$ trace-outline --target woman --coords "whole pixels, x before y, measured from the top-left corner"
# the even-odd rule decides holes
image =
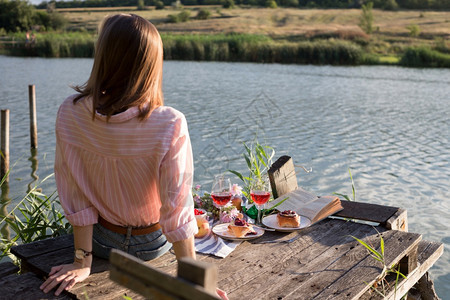
[[[163,106],[162,81],[163,49],[159,33],[151,23],[139,16],[120,14],[106,18],[101,28],[96,47],[94,62],[90,77],[85,85],[74,89],[79,93],[66,99],[59,109],[56,122],[55,177],[61,204],[69,221],[73,225],[75,253],[74,263],[53,267],[48,278],[40,287],[45,293],[58,286],[55,296],[89,277],[93,254],[108,259],[111,248],[121,249],[144,260],[153,259],[165,253],[172,247],[177,258],[186,256],[195,258],[194,235],[197,231],[191,192],[193,169],[192,151],[186,120],[182,113],[172,108]]]

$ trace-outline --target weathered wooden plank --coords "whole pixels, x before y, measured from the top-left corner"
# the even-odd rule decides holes
[[[278,298],[289,299],[311,299],[323,289],[331,284],[341,276],[355,263],[367,256],[366,252],[355,247],[355,240],[350,236],[356,236],[360,238],[364,238],[369,237],[369,240],[373,240],[376,232],[372,227],[350,222],[346,228],[340,232],[317,243],[289,261],[284,265],[278,267],[276,271],[280,274],[279,279],[282,284],[276,284],[264,294],[261,295],[261,299],[274,299]]]
[[[151,267],[135,257],[125,253],[114,250],[111,253],[110,260],[112,267],[110,274],[110,278],[121,284],[134,289],[145,297],[152,297],[154,294],[147,287],[152,287],[164,292],[175,297],[184,298],[188,297],[192,299],[203,299],[207,300],[218,299],[216,295],[206,290],[202,287],[194,284],[182,279],[171,276]]]
[[[110,275],[110,279],[123,284],[124,285],[126,284],[131,290],[139,292],[141,295],[145,295],[145,299],[171,300],[181,300],[182,298],[167,293],[157,287],[149,285],[145,282],[139,278],[130,278],[130,275],[127,273],[123,273],[123,271],[116,268],[112,267]]]
[[[11,253],[18,257],[18,258],[27,260],[28,258],[36,256],[40,256],[43,254],[66,248],[73,248],[73,235],[71,234],[69,235],[65,235],[58,237],[34,242],[20,245],[11,248]]]
[[[43,253],[39,256],[31,257],[26,260],[27,264],[27,268],[31,271],[42,276],[46,276],[50,271],[53,266],[64,264],[72,263],[74,258],[74,250],[72,246],[68,248],[63,248],[50,252]],[[108,261],[94,256],[92,266],[91,273],[97,273],[102,272],[108,269],[109,263]]]
[[[300,251],[309,247],[321,239],[328,235],[334,235],[341,231],[345,223],[341,220],[327,220],[297,233],[293,233],[282,238],[284,239],[299,234],[301,237],[291,244],[258,244],[259,239],[250,243],[246,242],[240,245],[229,257],[217,262],[220,271],[218,284],[220,288],[224,289],[233,298],[246,297],[240,293],[248,292],[251,298],[253,293],[251,289],[256,288],[252,281],[257,276],[270,273],[274,267],[287,260],[292,257],[297,256]],[[276,239],[278,233],[268,232],[264,234],[271,235]],[[240,276],[240,280],[236,280],[236,276]],[[261,282],[256,285],[261,285]]]
[[[4,263],[0,263],[0,279],[8,275],[14,274],[19,272],[20,269],[16,265],[11,262],[6,262]]]
[[[215,265],[200,261],[195,261],[194,259],[186,258],[182,258],[178,263],[178,277],[182,278],[190,282],[201,286],[207,291],[213,294],[216,292],[217,284],[217,268]]]
[[[434,288],[434,284],[431,278],[430,277],[428,272],[425,272],[424,274],[419,280],[415,286],[415,290],[418,291],[419,294],[422,300],[438,300],[440,299],[438,295],[436,293]]]
[[[357,299],[364,294],[377,279],[381,272],[381,264],[372,257],[368,256],[353,267],[330,286],[323,290],[317,298],[320,299],[335,299],[340,298],[353,299]],[[417,246],[421,239],[421,235],[419,234],[388,230],[382,234],[385,241],[385,264],[389,266],[396,264],[413,249]],[[364,246],[361,245],[356,245],[360,248]]]
[[[408,232],[407,211],[404,209],[399,208],[394,214],[386,221],[386,228],[393,230],[398,230]]]
[[[253,264],[247,265],[245,269],[224,280],[219,280],[220,284],[226,284],[224,287],[232,298],[268,299],[276,299],[283,296],[285,292],[285,287],[290,288],[291,283],[296,287],[300,282],[292,282],[293,278],[298,278],[297,274],[291,273],[308,264],[328,249],[334,241],[339,242],[344,232],[350,233],[358,229],[361,226],[352,222],[347,223],[341,220],[329,220],[317,224],[321,224],[336,225],[324,230],[314,229],[314,225],[308,235],[303,236],[293,243],[286,245],[275,244],[261,245],[260,249],[253,248],[249,255],[251,259],[257,260]],[[240,280],[236,280],[236,274],[242,274]]]
[[[145,297],[110,280],[109,275],[109,271],[104,271],[106,272],[92,274],[84,281],[75,285],[70,291],[77,299],[105,299],[109,300],[112,299],[123,300],[123,296],[125,295],[130,297],[134,300],[145,299]]]
[[[386,223],[400,208],[394,207],[368,203],[349,201],[340,199],[344,209],[334,214],[334,216],[346,218],[362,220],[379,223],[384,227]]]
[[[41,291],[39,287],[44,281],[35,274],[31,273],[26,273],[21,275],[15,274],[4,277],[0,280],[0,299],[67,299],[72,299],[71,294],[64,292],[58,296],[55,296],[54,293],[50,292],[46,294]]]
[[[269,178],[272,190],[272,194],[275,199],[285,194],[298,188],[297,178],[293,161],[291,157],[284,155],[286,156],[281,156],[278,160],[273,163],[268,171]]]
[[[436,296],[432,282],[427,282],[427,272],[431,267],[439,258],[442,255],[444,247],[442,243],[425,241],[421,241],[418,246],[418,261],[419,265],[417,269],[410,273],[404,281],[404,279],[400,280],[395,290],[395,279],[391,277],[389,283],[392,288],[387,291],[386,295],[386,299],[392,299],[399,300],[415,285],[421,295],[422,299],[438,299],[437,294]]]

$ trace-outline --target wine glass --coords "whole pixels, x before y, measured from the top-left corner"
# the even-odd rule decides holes
[[[222,207],[226,205],[226,204],[230,202],[232,196],[231,189],[231,182],[230,178],[224,175],[218,175],[216,176],[215,177],[214,182],[212,187],[211,196],[214,202],[217,206],[219,206],[220,211],[219,216],[219,221],[222,214]]]
[[[251,184],[250,188],[250,193],[251,197],[257,208],[258,212],[257,217],[256,224],[260,225],[261,223],[261,209],[264,204],[267,203],[270,197],[271,193],[271,188],[269,178],[266,176],[262,176],[264,177],[254,179]]]

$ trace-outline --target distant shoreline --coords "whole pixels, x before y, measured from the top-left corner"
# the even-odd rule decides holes
[[[156,10],[151,7],[147,10],[138,10],[134,7],[57,9],[68,21],[66,32],[36,33],[36,44],[25,46],[25,34],[16,34],[0,40],[0,53],[8,55],[50,57],[92,57],[94,48],[95,33],[100,22],[108,12],[115,13],[122,12],[139,14],[154,23],[161,33],[165,47],[165,56],[166,60],[235,61],[266,63],[352,65],[396,65],[414,67],[450,67],[450,29],[448,17],[449,13],[441,11],[385,11],[374,9],[374,33],[366,34],[358,26],[361,10],[357,9],[240,8],[224,9],[219,6],[185,6],[181,9],[166,8],[161,10]],[[185,11],[188,16],[186,21],[173,22],[174,17]],[[201,9],[209,10],[208,19],[199,19],[198,15]]]

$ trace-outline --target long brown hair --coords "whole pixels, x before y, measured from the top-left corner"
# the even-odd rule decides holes
[[[136,15],[119,14],[106,17],[102,24],[96,46],[93,66],[89,79],[84,85],[73,87],[80,94],[74,99],[74,103],[84,97],[92,97],[93,118],[95,118],[95,113],[97,109],[109,118],[112,114],[123,111],[130,107],[138,106],[140,112],[138,118],[143,119],[148,117],[154,108],[163,105],[162,80],[163,50],[161,38],[153,24],[141,17]]]

